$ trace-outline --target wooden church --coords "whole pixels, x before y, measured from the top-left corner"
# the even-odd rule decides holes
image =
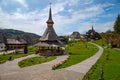
[[[51,5],[50,6],[49,13],[49,17],[46,23],[47,23],[47,27],[44,33],[41,38],[40,38],[38,43],[34,45],[37,46],[39,49],[35,52],[38,53],[41,55],[47,55],[45,56],[54,55],[58,55],[63,54],[63,50],[61,50],[61,48],[63,45],[63,44],[59,39],[53,27],[54,22],[53,22],[52,18],[52,14]]]
[[[86,32],[87,39],[90,41],[93,40],[97,40],[102,38],[99,33],[94,30],[93,26],[92,25],[92,29],[88,30],[88,32]]]

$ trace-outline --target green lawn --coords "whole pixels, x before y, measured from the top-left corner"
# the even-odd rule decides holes
[[[50,61],[56,59],[56,56],[52,56],[48,57],[44,56],[39,56],[41,57],[36,57],[28,58],[24,60],[23,60],[18,63],[21,68],[34,65],[39,64]]]
[[[55,68],[56,69],[64,68],[78,63],[88,58],[94,54],[98,51],[98,48],[95,46],[89,43],[88,43],[77,41],[78,42],[74,42],[70,45],[67,45],[66,50],[66,51],[70,53],[70,56],[66,62],[65,62],[61,65]]]
[[[95,43],[103,47],[107,46],[105,39],[101,39],[99,40],[93,41],[93,43]]]
[[[28,49],[28,53],[26,54],[22,53],[16,54],[10,54],[0,55],[0,63],[3,63],[8,60],[11,55],[12,57],[12,59],[18,58],[29,55],[34,53],[36,49],[32,47],[29,47]]]
[[[101,57],[97,62],[91,69],[84,78],[83,80],[95,80],[99,80],[100,74],[100,69],[103,68],[104,74],[104,80],[120,80],[120,51],[115,50],[110,48],[105,48],[104,51],[103,55]],[[103,41],[101,41],[99,39],[98,44],[99,44]],[[107,56],[108,54],[108,58]],[[97,41],[96,42],[97,44]],[[88,78],[89,76],[89,79]]]

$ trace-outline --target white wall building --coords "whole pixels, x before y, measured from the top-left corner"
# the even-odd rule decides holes
[[[0,51],[2,51],[6,49],[6,45],[4,43],[0,43]]]

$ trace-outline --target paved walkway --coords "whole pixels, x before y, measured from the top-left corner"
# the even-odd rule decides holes
[[[2,64],[0,64],[0,74],[8,73],[14,71],[16,71],[20,69],[18,65],[18,62],[24,59],[37,56],[39,55],[31,54],[33,55],[30,55],[23,57],[15,59],[12,61],[8,61]]]
[[[17,65],[17,62],[20,60],[18,59],[14,60],[14,61],[4,63],[6,64],[1,64],[0,67],[0,80],[82,80],[83,76],[87,73],[92,66],[97,61],[101,55],[103,51],[104,50],[100,47],[101,46],[95,45],[99,47],[99,51],[93,56],[87,59],[80,63],[67,68],[62,69],[58,70],[51,70],[52,66],[57,63],[62,61],[68,57],[67,55],[59,56],[55,60],[45,63],[33,66],[20,69]]]
[[[32,57],[39,56],[34,54],[32,55],[31,55],[24,57],[16,59],[12,61],[7,61],[6,63],[0,64],[0,80],[32,80],[32,77],[39,75],[41,72],[48,72],[46,71],[51,70],[53,65],[58,63],[59,62],[63,61],[64,60],[68,57],[68,55],[58,56],[56,57],[58,58],[52,61],[37,65],[24,68],[19,68],[19,66],[17,65],[19,61],[20,61],[27,58]],[[41,78],[39,79],[37,80],[45,80]],[[38,78],[41,76],[37,77]]]
[[[85,60],[80,63],[67,68],[65,69],[67,70],[81,73],[82,75],[81,74],[82,77],[81,78],[85,77],[84,76],[89,70],[92,66],[93,65],[95,64],[98,59],[99,59],[103,52],[103,48],[93,43],[90,43],[96,45],[99,49],[99,51],[93,56]]]

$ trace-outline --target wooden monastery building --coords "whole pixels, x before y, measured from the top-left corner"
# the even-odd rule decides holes
[[[44,33],[41,38],[40,38],[38,43],[34,45],[37,47],[39,47],[39,49],[35,52],[38,53],[41,55],[47,55],[45,56],[54,55],[58,55],[62,54],[61,48],[63,45],[63,44],[59,39],[53,27],[54,21],[53,23],[52,17],[52,13],[51,6],[50,4],[49,17],[46,23],[47,23],[47,27]]]
[[[27,42],[25,40],[18,38],[20,39],[7,39],[3,33],[1,31],[0,33],[0,48],[1,52],[3,49],[3,51],[12,50],[20,51],[26,53],[27,53]]]

